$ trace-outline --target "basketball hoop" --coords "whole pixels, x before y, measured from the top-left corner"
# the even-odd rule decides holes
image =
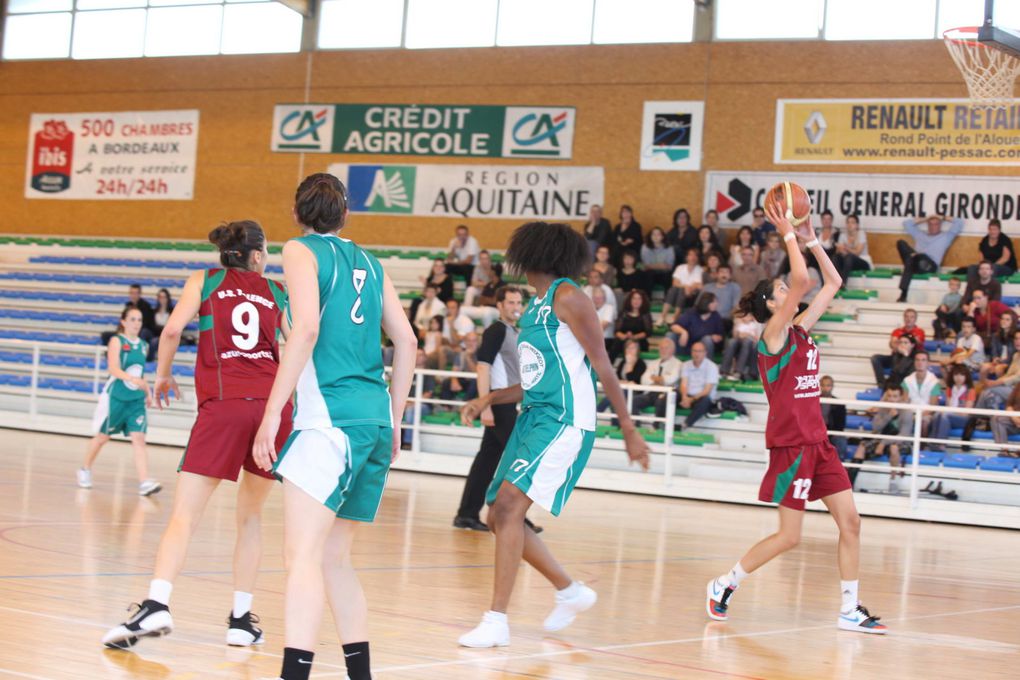
[[[1020,60],[1005,51],[986,45],[978,40],[979,27],[962,27],[946,30],[943,35],[946,47],[965,79],[971,99],[975,104],[990,107],[1002,107],[1013,104],[1013,90],[1015,81],[1020,72]]]

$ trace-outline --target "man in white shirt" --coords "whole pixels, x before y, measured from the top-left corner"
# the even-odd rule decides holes
[[[605,283],[601,273],[597,270],[593,269],[588,272],[587,281],[587,285],[583,287],[583,291],[589,298],[593,299],[592,290],[599,287],[605,294],[606,303],[616,309],[616,296],[612,288]]]
[[[641,378],[641,384],[670,387],[674,387],[679,383],[682,364],[675,356],[675,343],[667,338],[662,338],[658,344],[659,358],[649,362],[644,373]],[[638,416],[645,407],[654,405],[656,416],[664,417],[666,408],[666,392],[647,392],[634,395],[632,405],[632,413]],[[656,422],[656,427],[662,425]]]
[[[460,347],[465,336],[475,331],[475,324],[469,317],[461,312],[461,306],[459,301],[455,299],[450,299],[446,304],[446,319],[443,330],[443,336],[449,343],[452,347]]]
[[[449,243],[447,259],[447,272],[452,275],[462,276],[466,278],[470,277],[474,266],[478,263],[478,256],[481,250],[477,239],[470,235],[468,227],[460,224],[455,231],[455,236]]]
[[[591,295],[603,333],[604,342],[608,353],[611,346],[615,331],[616,309],[608,303],[605,292],[602,287],[592,289]]]
[[[425,333],[428,329],[429,321],[435,316],[445,316],[446,308],[441,300],[438,299],[438,287],[432,284],[428,284],[424,290],[422,301],[417,310],[413,322],[418,332],[419,337],[423,338]]]
[[[919,405],[937,405],[942,392],[942,385],[940,380],[929,370],[930,360],[928,353],[922,349],[915,354],[914,359],[915,372],[906,377],[902,383],[904,391],[908,398],[909,403]],[[900,411],[901,432],[913,433],[913,411]],[[922,436],[926,436],[933,415],[929,412],[924,414],[922,422]]]
[[[683,429],[690,428],[695,422],[708,413],[716,399],[716,390],[719,380],[718,367],[707,356],[707,352],[704,344],[696,341],[691,348],[691,360],[683,363],[678,396],[679,400],[678,407],[691,410],[683,424]]]

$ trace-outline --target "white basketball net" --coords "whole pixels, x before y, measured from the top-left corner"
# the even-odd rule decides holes
[[[1014,84],[1020,72],[1020,60],[1006,52],[978,42],[978,28],[953,28],[944,33],[944,40],[949,52],[965,79],[971,99],[977,104],[993,107],[1007,106],[1013,103]]]

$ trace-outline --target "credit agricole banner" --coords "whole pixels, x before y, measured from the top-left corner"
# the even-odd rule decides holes
[[[967,99],[924,99],[856,100],[830,99],[826,100],[777,100],[774,163],[809,164],[841,164],[953,166],[958,165],[985,166],[1020,166],[1020,98],[1011,106],[999,108],[975,107]]]
[[[349,154],[561,159],[571,159],[576,114],[573,107],[371,104],[280,104],[275,107],[271,145],[272,151]]]

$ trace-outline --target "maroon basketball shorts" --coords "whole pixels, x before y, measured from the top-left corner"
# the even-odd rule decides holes
[[[271,471],[264,471],[257,466],[252,455],[253,441],[263,418],[266,400],[240,398],[223,400],[208,400],[200,405],[197,419],[191,431],[190,438],[177,470],[215,478],[236,481],[241,470],[269,479],[276,479]],[[280,451],[292,430],[292,406],[288,403],[283,410],[280,427],[276,437],[276,451]]]
[[[852,488],[848,475],[839,458],[837,451],[827,439],[816,444],[774,448],[770,450],[769,465],[759,491],[759,500],[770,503],[776,503],[795,510],[804,510],[806,502],[816,500]]]

